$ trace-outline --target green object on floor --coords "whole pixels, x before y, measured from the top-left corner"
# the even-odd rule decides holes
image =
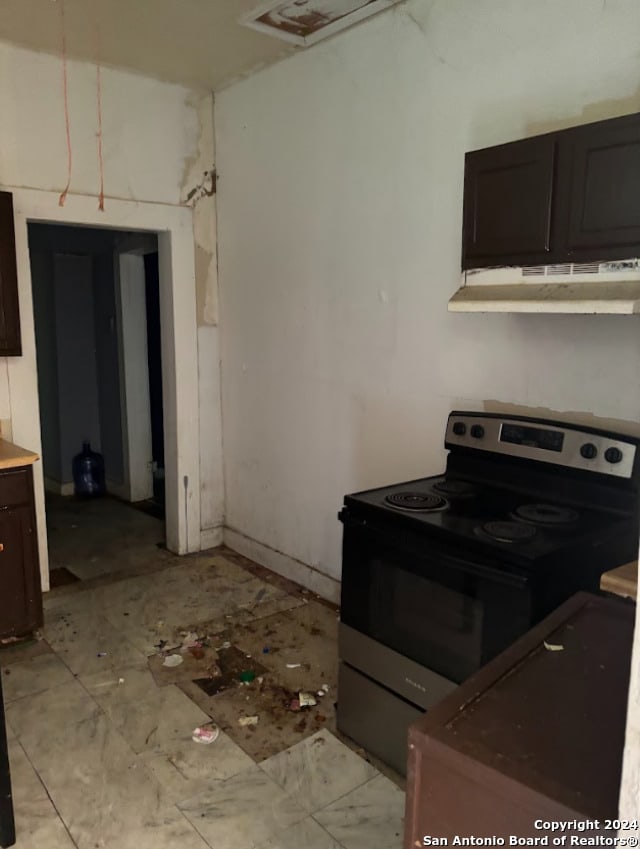
[[[245,683],[249,683],[253,681],[256,677],[255,672],[249,670],[245,670],[240,673],[240,681]]]

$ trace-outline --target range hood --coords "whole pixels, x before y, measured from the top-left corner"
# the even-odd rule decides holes
[[[543,266],[507,267],[471,270],[464,273],[462,286],[449,301],[448,308],[450,312],[554,313],[567,314],[640,314],[640,259],[595,263],[571,263]]]

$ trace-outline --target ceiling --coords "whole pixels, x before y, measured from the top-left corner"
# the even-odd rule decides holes
[[[0,39],[28,48],[57,54],[61,53],[61,12],[63,7],[66,26],[68,55],[72,58],[95,61],[99,49],[103,64],[128,69],[149,76],[194,87],[215,90],[298,49],[269,36],[239,25],[238,18],[258,6],[261,0],[3,0],[0,4]]]

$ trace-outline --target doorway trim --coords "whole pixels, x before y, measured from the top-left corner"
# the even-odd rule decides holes
[[[167,548],[178,554],[200,550],[200,469],[198,367],[193,215],[191,208],[162,204],[108,199],[102,213],[94,196],[69,195],[65,207],[58,206],[59,193],[5,187],[13,193],[18,281],[23,356],[19,358],[6,358],[10,400],[11,440],[41,454],[41,441],[35,335],[28,233],[28,223],[47,223],[97,227],[107,229],[150,231],[158,235],[160,278],[161,338],[163,365],[163,407],[165,443],[166,527]],[[38,461],[34,468],[37,528],[43,590],[49,590],[49,576],[42,461]]]

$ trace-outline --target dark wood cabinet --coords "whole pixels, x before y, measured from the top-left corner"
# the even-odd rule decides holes
[[[498,265],[529,265],[623,259],[640,254],[640,113],[468,153],[465,162],[464,216],[462,265],[464,269],[488,267]]]
[[[580,127],[561,135],[559,145],[559,175],[558,186],[559,204],[557,220],[557,241],[560,248],[581,261],[581,254],[604,259],[620,257],[620,248],[628,255],[628,248],[637,250],[640,245],[640,114],[629,117]]]
[[[603,824],[607,818],[616,819],[622,767],[635,614],[635,604],[579,592],[409,727],[405,848],[422,847],[424,835],[452,841],[452,837],[503,838],[508,847],[510,835],[542,838],[548,833],[536,827],[536,820],[558,820],[568,822],[568,834],[585,834],[570,823],[583,820],[600,821],[588,834],[612,836]]]
[[[551,235],[551,206],[553,190],[556,141],[554,137],[542,136],[467,154],[465,172],[464,243],[465,257],[471,266],[478,264],[496,265],[496,260],[507,263],[509,257],[537,256],[549,252]]]
[[[13,637],[27,635],[42,625],[43,620],[40,576],[37,544],[32,472],[31,466],[0,471],[0,638]]]
[[[0,356],[18,356],[22,355],[17,279],[13,202],[12,193],[0,192]]]

